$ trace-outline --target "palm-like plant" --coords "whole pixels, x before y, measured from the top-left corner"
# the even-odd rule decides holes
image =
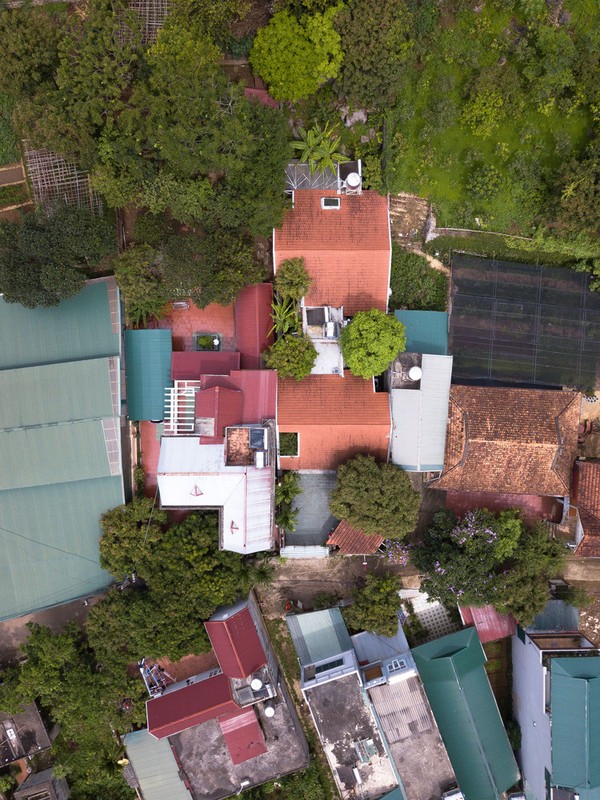
[[[335,135],[337,127],[331,127],[328,122],[323,129],[316,123],[308,131],[303,128],[299,128],[300,140],[292,142],[292,148],[300,152],[300,162],[307,163],[311,173],[328,169],[335,171],[337,164],[346,162],[350,159],[339,151],[341,138]]]
[[[299,322],[298,311],[295,302],[289,299],[281,300],[277,299],[272,304],[272,310],[273,326],[270,333],[276,332],[279,337],[291,332],[295,332],[299,330]]]
[[[275,487],[275,502],[277,506],[291,505],[296,497],[302,493],[302,489],[299,484],[299,476],[297,472],[291,471],[287,471],[283,473],[282,477],[277,483]]]

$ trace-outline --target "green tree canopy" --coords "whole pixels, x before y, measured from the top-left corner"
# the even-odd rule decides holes
[[[341,39],[334,27],[334,20],[342,5],[327,9],[324,13],[302,16],[300,21],[287,11],[280,11],[273,16],[268,25],[258,31],[250,55],[251,66],[267,83],[272,96],[279,100],[299,101],[312,94],[326,81],[338,75],[343,59]]]
[[[413,489],[408,474],[393,464],[378,464],[372,456],[358,455],[338,468],[336,486],[331,495],[330,508],[332,514],[339,519],[347,520],[351,525],[367,534],[379,534],[390,539],[403,539],[413,531],[417,522],[420,504],[420,494]]]
[[[280,338],[267,350],[263,354],[267,367],[278,371],[280,377],[301,380],[310,374],[317,356],[316,350],[311,340],[307,336],[286,334]]]
[[[29,308],[40,306],[55,306],[61,301],[77,294],[84,286],[87,268],[98,265],[103,258],[113,253],[116,248],[114,228],[110,223],[86,210],[58,204],[48,216],[40,212],[25,215],[20,223],[0,222],[0,288],[7,302],[15,302]]]
[[[549,538],[548,530],[542,524],[527,526],[517,511],[504,511],[497,515],[485,510],[476,510],[459,521],[452,512],[438,512],[422,543],[412,549],[411,560],[423,572],[422,588],[433,598],[452,608],[457,603],[476,606],[493,605],[500,613],[511,613],[523,624],[528,624],[543,608],[549,597],[548,580],[559,575],[564,564],[565,548],[560,542]]]
[[[304,259],[300,257],[283,260],[277,268],[274,281],[274,286],[276,293],[285,299],[289,299],[298,302],[307,294],[312,282],[312,280],[306,268]]]
[[[128,323],[136,327],[145,326],[149,319],[161,319],[165,314],[166,306],[170,298],[169,293],[162,283],[162,275],[161,254],[148,245],[131,246],[116,258],[114,264],[115,279],[122,293]]]
[[[354,604],[345,609],[343,614],[348,627],[353,631],[367,631],[383,636],[392,637],[397,634],[399,625],[398,616],[402,603],[399,593],[401,586],[400,580],[394,575],[379,577],[369,573],[366,580],[364,587],[355,589],[353,593]]]
[[[563,166],[561,173],[561,190],[557,213],[557,218],[565,230],[571,233],[580,233],[597,238],[600,234],[600,138],[589,145],[581,159],[573,159]]]
[[[406,344],[404,326],[392,316],[388,316],[376,308],[370,311],[357,313],[350,324],[343,329],[340,341],[344,361],[353,374],[367,379],[383,373],[400,352],[404,351]]]

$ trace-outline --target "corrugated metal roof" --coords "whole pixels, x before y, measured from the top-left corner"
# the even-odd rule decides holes
[[[0,447],[4,468],[0,474],[0,490],[11,489],[104,477],[111,474],[102,424],[94,420],[84,420],[65,425],[46,426],[38,428],[23,428],[0,432]]]
[[[7,303],[0,296],[0,339],[2,346],[0,353],[0,369],[102,357],[120,354],[120,331],[114,329],[112,316],[114,301],[110,294],[117,295],[114,280],[91,282],[76,296],[52,308],[27,309],[20,305]]]
[[[5,491],[0,492],[0,619],[8,619],[79,597],[92,594],[106,587],[112,579],[108,573],[101,569],[98,560],[98,542],[101,534],[99,520],[102,513],[124,502],[122,479],[119,476]]]
[[[452,356],[422,355],[422,375],[419,389],[395,389],[391,390],[393,427],[392,440],[392,462],[409,471],[442,471],[444,464],[444,459],[450,388],[452,373]]]
[[[144,800],[190,800],[191,796],[181,779],[178,765],[168,740],[158,740],[151,736],[147,730],[143,729],[129,734],[124,738],[127,755],[138,779]]]
[[[414,310],[395,310],[395,317],[405,326],[406,336],[406,352],[437,355],[448,355],[448,312],[441,312]]]
[[[268,751],[263,734],[256,715],[255,708],[244,709],[224,716],[219,719],[219,725],[232,761],[236,765],[244,762]]]
[[[283,558],[301,559],[308,558],[327,558],[330,553],[329,548],[322,546],[287,545],[287,546],[280,548],[280,556]]]
[[[480,607],[458,607],[464,626],[474,625],[477,631],[480,641],[483,643],[494,641],[512,636],[516,630],[516,620],[509,614],[500,614],[492,605]]]
[[[210,620],[205,623],[205,627],[214,651],[223,672],[228,678],[245,678],[268,662],[256,630],[249,608],[247,606],[225,619]]]
[[[273,324],[271,314],[271,306],[273,298],[273,288],[271,283],[246,286],[236,299],[234,309],[236,345],[241,354],[241,365],[243,369],[260,369],[262,365],[261,353],[273,343]]]
[[[351,640],[358,660],[360,664],[373,663],[385,660],[409,652],[409,646],[402,627],[399,625],[397,634],[393,637],[389,637],[379,636],[370,632],[361,632],[352,636]]]
[[[198,380],[204,375],[229,375],[231,370],[240,369],[240,353],[229,351],[176,351],[172,353],[171,368],[171,377],[175,380]]]
[[[592,789],[600,787],[600,657],[581,658],[566,657],[551,659],[552,764],[553,768],[552,780],[554,785],[578,789]]]
[[[128,417],[137,421],[146,420],[159,420],[163,419],[164,389],[172,386],[171,375],[172,333],[167,329],[150,329],[146,330],[126,330],[125,335],[125,355]]]
[[[26,309],[0,301],[0,334],[4,343],[0,359],[0,391],[4,400],[0,414],[0,448],[3,460],[0,488],[0,616],[4,620],[105,589],[112,578],[99,566],[100,514],[124,502],[120,445],[120,395],[119,372],[120,332],[119,297],[114,279],[93,281],[76,297],[52,309]]]
[[[0,407],[0,429],[36,426],[112,416],[113,408],[109,375],[109,358],[104,358],[0,371],[0,393],[2,400]]]
[[[339,608],[334,608],[300,615],[290,615],[286,619],[295,648],[301,663],[304,666],[339,655],[352,649],[352,643]]]
[[[500,800],[503,793],[517,782],[519,773],[484,667],[485,657],[475,629],[469,628],[417,647],[412,652],[459,784],[466,800]]]
[[[157,738],[162,739],[230,712],[240,710],[232,698],[230,681],[223,673],[165,693],[148,701],[146,705],[148,730]]]

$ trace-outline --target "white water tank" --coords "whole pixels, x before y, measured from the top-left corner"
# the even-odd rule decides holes
[[[275,709],[272,703],[265,703],[264,706],[264,713],[267,718],[271,718],[274,717],[275,713]]]
[[[259,691],[263,686],[263,681],[259,678],[253,678],[251,682],[251,689],[255,692]]]
[[[414,366],[409,369],[408,376],[410,381],[419,381],[422,376],[422,368],[418,366]]]
[[[346,178],[345,182],[348,190],[355,191],[359,189],[361,185],[361,176],[356,172],[350,172]]]

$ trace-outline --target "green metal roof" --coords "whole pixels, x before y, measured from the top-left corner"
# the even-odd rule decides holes
[[[191,796],[180,777],[179,769],[168,739],[157,740],[149,734],[147,730],[143,729],[129,734],[124,738],[125,745],[128,757],[138,780],[144,800],[191,800]]]
[[[0,430],[69,422],[85,419],[109,417],[114,414],[109,375],[109,358],[104,358],[0,371],[0,395],[2,399],[0,406]]]
[[[0,620],[8,619],[100,591],[110,583],[111,578],[99,565],[98,543],[101,533],[99,518],[102,513],[124,502],[122,480],[119,476],[91,480],[10,490],[0,492]]]
[[[334,608],[300,615],[291,615],[287,617],[287,623],[302,667],[336,656],[353,649],[350,637],[339,609]]]
[[[64,425],[54,425],[35,428],[24,428],[0,432],[0,449],[3,465],[11,468],[0,471],[0,490],[69,482],[104,477],[111,474],[102,422],[94,420],[85,420]]]
[[[574,789],[595,789],[600,787],[600,657],[566,657],[551,659],[551,699],[553,784]]]
[[[448,316],[447,312],[395,310],[395,316],[406,328],[406,352],[436,355],[448,355]]]
[[[125,355],[128,415],[131,420],[162,420],[164,413],[164,389],[173,385],[171,378],[172,336],[171,330],[151,329],[149,330],[128,330],[125,334]]]
[[[92,281],[76,296],[52,308],[27,309],[17,304],[6,303],[0,296],[0,339],[2,346],[0,353],[0,369],[69,361],[120,354],[120,339],[118,301],[118,291],[113,281]]]
[[[466,800],[499,800],[502,794],[517,782],[519,773],[484,667],[486,659],[475,629],[469,628],[420,646],[411,650],[460,787]]]
[[[0,474],[0,619],[7,619],[100,591],[110,583],[111,577],[99,565],[100,514],[124,502],[120,444],[120,311],[118,291],[114,279],[90,282],[78,296],[51,309],[27,309],[0,300],[0,335],[4,344],[0,356],[0,450],[3,459]]]

